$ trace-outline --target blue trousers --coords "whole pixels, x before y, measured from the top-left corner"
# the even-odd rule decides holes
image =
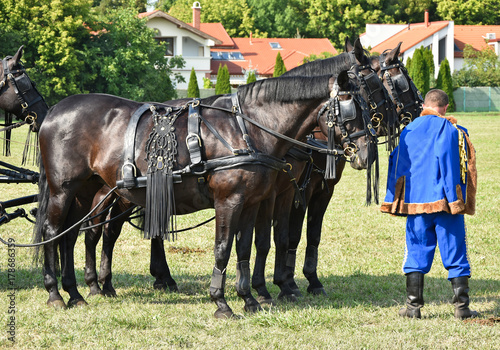
[[[405,258],[403,264],[403,272],[406,274],[412,272],[420,272],[425,274],[430,271],[434,257],[436,246],[438,243],[443,265],[448,271],[448,279],[464,276],[471,276],[471,269],[467,253],[466,229],[463,215],[454,215],[444,212],[439,213],[410,215],[407,216],[406,230],[406,241]]]

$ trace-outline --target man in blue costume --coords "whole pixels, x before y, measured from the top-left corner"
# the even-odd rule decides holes
[[[382,212],[398,215],[407,216],[406,229],[406,245],[403,270],[406,276],[407,293],[406,306],[399,311],[401,317],[421,318],[420,310],[424,304],[423,295],[424,275],[430,271],[436,247],[439,243],[442,262],[448,273],[454,293],[455,317],[461,319],[477,316],[477,312],[469,309],[468,282],[471,272],[467,251],[466,232],[464,214],[473,215],[475,210],[475,199],[477,184],[477,175],[475,161],[475,151],[465,128],[458,125],[455,117],[445,116],[448,105],[448,96],[443,90],[435,89],[426,94],[422,114],[407,126],[401,133],[399,146],[390,154],[387,184],[387,193],[381,208]]]

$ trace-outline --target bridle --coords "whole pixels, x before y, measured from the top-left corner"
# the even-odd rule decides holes
[[[344,151],[344,157],[351,157],[358,151],[358,147],[354,144],[354,140],[360,137],[367,136],[370,142],[377,142],[376,132],[372,125],[368,108],[366,102],[362,97],[358,87],[352,87],[348,90],[341,90],[337,80],[336,80],[332,89],[329,100],[323,106],[318,113],[317,118],[318,126],[320,123],[320,119],[325,113],[326,117],[327,133],[328,138],[327,145],[327,150],[332,151],[336,147],[335,140],[335,129],[336,125],[340,129],[342,138],[340,142],[340,146]],[[362,112],[362,116],[364,127],[362,130],[349,134],[345,125],[356,118],[356,105],[358,105]],[[327,163],[325,175],[325,179],[335,179],[335,157],[330,151],[327,155]],[[347,100],[341,100],[339,96],[352,96]],[[350,70],[349,74],[354,74]]]
[[[20,68],[12,70],[9,67],[8,62],[13,56],[7,56],[2,60],[3,72],[3,78],[0,82],[0,95],[5,92],[4,88],[10,83],[13,88],[22,109],[21,114],[21,118],[25,120],[27,124],[33,125],[37,118],[37,114],[32,109],[33,106],[38,103],[44,103],[47,108],[48,108],[46,103],[42,96],[36,88],[35,83],[29,78],[23,65],[19,64]]]
[[[413,82],[409,77],[408,73],[402,62],[398,59],[396,63],[389,64],[385,63],[386,51],[379,56],[380,68],[380,79],[384,80],[385,79],[391,91],[391,95],[399,115],[399,124],[405,126],[420,115],[422,108],[423,99],[419,91]],[[390,72],[393,68],[398,68],[399,74],[393,76]],[[410,90],[413,97],[405,98]],[[403,101],[404,98],[407,101]]]

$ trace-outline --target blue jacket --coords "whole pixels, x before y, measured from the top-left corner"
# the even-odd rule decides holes
[[[402,131],[398,147],[391,153],[389,161],[386,196],[380,211],[398,215],[446,212],[453,214],[474,214],[477,182],[477,176],[475,164],[475,151],[468,137],[467,130],[457,125],[455,118],[438,116],[434,110],[428,108],[423,111],[421,116],[413,121]]]

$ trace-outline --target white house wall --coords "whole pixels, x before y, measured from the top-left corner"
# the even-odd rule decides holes
[[[374,47],[396,34],[408,26],[404,24],[400,25],[390,24],[392,25],[376,24],[366,24],[366,30],[365,35],[361,36],[360,39],[362,45],[367,48],[370,47]]]
[[[199,87],[203,89],[203,78],[206,74],[211,72],[210,65],[210,46],[214,45],[213,40],[203,38],[188,30],[180,28],[175,24],[163,18],[157,17],[148,20],[146,24],[150,28],[157,28],[160,32],[159,36],[164,37],[170,37],[174,38],[174,55],[178,56],[182,56],[185,61],[185,66],[181,69],[173,69],[174,72],[179,73],[183,76],[186,82],[177,84],[177,89],[187,89],[190,77],[192,67],[195,67],[195,71]]]
[[[453,22],[450,22],[449,26],[439,31],[410,48],[406,50],[403,54],[403,59],[402,61],[406,63],[408,58],[413,56],[415,50],[421,47],[432,47],[432,51],[433,55],[435,71],[435,78],[437,78],[439,71],[439,41],[444,38],[446,39],[446,57],[450,65],[450,71],[453,72],[456,67],[454,55],[454,29]]]

